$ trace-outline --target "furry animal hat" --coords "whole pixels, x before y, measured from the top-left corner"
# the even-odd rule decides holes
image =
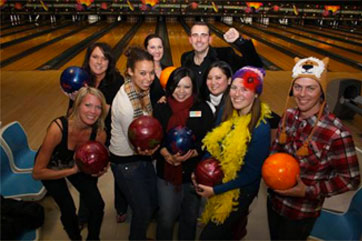
[[[296,154],[300,156],[304,156],[308,155],[308,144],[316,129],[317,124],[323,112],[326,102],[325,98],[326,94],[327,84],[327,67],[329,60],[328,56],[322,60],[312,57],[302,59],[296,58],[294,59],[296,63],[292,71],[292,80],[289,91],[289,96],[287,97],[284,114],[286,112],[288,105],[290,96],[294,95],[292,90],[295,80],[301,78],[310,78],[316,80],[320,84],[323,95],[323,101],[321,105],[320,109],[318,113],[318,118],[315,125],[305,141],[303,142],[303,146],[297,150]],[[287,139],[285,128],[286,114],[283,115],[281,131],[279,138],[279,144],[285,144]]]
[[[294,83],[295,80],[299,78],[310,78],[316,80],[320,85],[324,95],[325,97],[328,82],[327,81],[327,67],[329,60],[328,56],[322,60],[320,60],[314,57],[305,58],[300,60],[297,56],[294,60],[296,64],[293,68],[292,73],[292,77],[293,79],[291,84],[290,89],[289,95],[292,96],[292,87]]]

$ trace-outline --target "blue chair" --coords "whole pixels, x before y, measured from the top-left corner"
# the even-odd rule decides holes
[[[351,201],[350,205],[348,209],[345,213],[339,213],[331,211],[323,210],[322,211],[320,216],[317,220],[315,224],[311,233],[311,236],[324,240],[361,240],[362,236],[362,189],[360,188],[354,195]]]
[[[31,172],[34,165],[34,160],[36,153],[35,151],[31,150],[28,143],[28,139],[24,129],[19,122],[15,121],[10,123],[3,128],[0,135],[2,139],[1,144],[6,148],[10,149],[11,153],[9,153],[11,164],[12,169],[16,172]]]
[[[17,238],[17,240],[31,241],[35,241],[39,240],[39,231],[40,227],[39,229],[35,229],[29,230],[26,231]]]
[[[2,145],[0,145],[0,149],[1,159],[0,158],[1,166],[1,186],[0,193],[6,198],[16,198],[24,200],[39,200],[43,198],[46,193],[46,190],[42,183],[33,179],[31,173],[14,173],[11,169],[9,162],[9,158]]]

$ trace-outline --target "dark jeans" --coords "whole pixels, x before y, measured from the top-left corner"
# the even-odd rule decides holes
[[[218,225],[210,220],[206,225],[203,230],[200,236],[199,240],[235,240],[233,239],[239,240],[246,235],[246,231],[247,217],[249,213],[249,207],[253,200],[257,194],[257,192],[250,193],[241,190],[238,201],[239,203],[237,210],[231,212],[229,217],[223,223]]]
[[[125,196],[122,192],[121,188],[119,187],[116,181],[115,180],[114,187],[114,204],[116,211],[118,215],[126,214],[127,212],[128,205],[127,200]]]
[[[275,211],[274,211],[272,207],[271,202],[268,196],[267,204],[268,218],[270,237],[271,240],[306,240],[308,237],[312,229],[317,218],[308,218],[300,220],[292,220],[286,217],[280,215]]]
[[[104,207],[105,205],[97,186],[97,178],[82,173],[78,173],[67,177],[67,178],[84,198],[84,203],[86,207],[90,212],[88,223],[88,233],[87,240],[99,240],[100,230],[104,213]],[[80,231],[78,225],[78,219],[76,213],[76,209],[71,195],[68,189],[65,178],[54,180],[43,180],[42,182],[51,196],[52,196],[59,207],[61,212],[61,221],[68,235],[71,240],[80,240],[81,238]]]
[[[183,183],[177,191],[174,185],[160,178],[157,178],[157,183],[159,203],[160,208],[158,214],[156,238],[158,240],[173,240],[173,231],[176,220],[179,216],[179,221],[178,240],[195,240],[197,220],[199,214],[200,202],[200,196],[197,195],[192,184],[190,183]]]
[[[117,183],[122,192],[125,196],[129,205],[132,210],[132,217],[129,238],[131,240],[146,240],[146,233],[148,226],[157,207],[157,199],[156,176],[153,165],[150,161],[134,161],[122,164],[111,163],[111,168]]]

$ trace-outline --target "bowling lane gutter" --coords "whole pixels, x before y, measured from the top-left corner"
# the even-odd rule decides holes
[[[4,48],[20,43],[34,38],[51,32],[64,28],[74,23],[71,22],[69,23],[67,23],[54,28],[52,27],[49,29],[36,33],[23,37],[16,39],[0,44],[0,48]]]
[[[188,35],[190,36],[191,29],[188,25],[184,20],[184,19],[181,18],[179,21],[185,30]]]
[[[325,41],[321,40],[311,37],[298,33],[296,33],[292,31],[282,28],[278,25],[273,25],[273,27],[275,27],[279,29],[289,33],[295,35],[305,38],[315,41],[332,46],[333,47],[337,48],[357,54],[362,55],[362,52],[355,50],[347,48],[330,43],[329,43]]]
[[[164,20],[158,22],[156,30],[156,34],[157,34],[163,39],[164,47],[164,55],[162,60],[162,64],[163,64],[166,66],[173,66],[172,55],[170,47],[169,39],[168,34],[166,21]]]
[[[115,61],[117,63],[124,50],[130,41],[136,33],[142,24],[143,23],[143,19],[140,19],[123,37],[113,48],[112,50],[113,50]]]
[[[2,28],[0,28],[0,30],[5,30],[11,28],[13,28],[26,25],[29,24],[31,24],[31,22],[25,21],[27,22],[17,25],[12,25]]]
[[[347,40],[342,38],[340,38],[336,36],[331,35],[318,32],[319,31],[315,31],[308,29],[302,28],[298,26],[294,25],[291,25],[290,27],[307,32],[323,36],[329,38],[337,40],[348,43],[356,45],[361,47],[362,45],[362,44],[359,43],[351,40]]]
[[[89,27],[94,25],[95,23],[84,26],[82,24],[82,26],[76,29],[58,37],[38,45],[24,51],[20,53],[10,57],[0,62],[0,66],[3,67],[4,67],[14,62],[31,54],[41,49],[70,36],[83,30]]]
[[[38,67],[36,70],[41,70],[58,69],[75,56],[90,45],[92,42],[100,38],[109,31],[113,28],[119,24],[119,22],[116,22],[103,29],[92,35],[81,41],[77,44],[69,48],[61,54],[55,57],[44,64]]]
[[[280,70],[282,69],[278,66],[274,64],[270,61],[268,60],[264,57],[260,55],[258,56],[261,58],[263,65],[265,65],[267,70]],[[187,25],[183,19],[181,19],[180,22],[181,24],[184,28],[188,35],[190,35],[190,31],[191,31],[189,26]],[[223,34],[219,35],[220,31],[215,31],[214,29],[210,29],[213,31],[221,38],[223,39],[222,35]],[[236,45],[230,44],[231,45],[236,49],[238,49]],[[209,25],[210,28],[212,28],[214,27]]]
[[[4,34],[0,34],[0,37],[4,37],[19,33],[34,29],[40,27],[44,26],[49,24],[50,23],[49,21],[44,23],[38,25],[38,26],[34,24],[35,25],[28,28],[22,29],[15,31]],[[54,24],[55,27],[58,24]],[[52,23],[51,25],[53,25]]]
[[[328,33],[334,35],[339,33],[337,33],[329,30],[335,30],[341,32],[341,34],[345,33],[349,33],[355,35],[353,36],[349,35],[345,35],[346,37],[351,38],[355,38],[359,40],[362,40],[362,37],[356,35],[362,35],[362,33],[352,31],[352,32],[347,30],[341,29],[335,29],[331,28],[323,27],[322,28],[318,26],[308,25],[304,25],[304,27],[312,27],[312,29],[316,30],[325,31],[323,32]]]
[[[274,36],[292,43],[311,50],[323,55],[330,57],[345,64],[349,65],[360,70],[362,70],[362,64],[334,53],[324,50],[319,48],[291,38],[263,29],[257,26],[253,25],[253,27],[261,31]]]

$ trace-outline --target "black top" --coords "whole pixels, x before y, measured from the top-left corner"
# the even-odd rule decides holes
[[[198,156],[190,159],[182,163],[183,175],[183,183],[191,182],[191,173],[193,172],[201,158],[203,156],[202,145],[201,141],[209,130],[211,130],[213,122],[213,116],[212,112],[209,107],[206,103],[202,101],[203,102],[197,102],[191,107],[190,111],[201,111],[201,117],[189,117],[186,122],[186,127],[192,130],[196,138],[195,144],[195,148],[199,154]],[[168,104],[156,104],[154,108],[154,117],[159,120],[163,128],[166,137],[166,131],[169,120],[172,115],[172,111]],[[165,161],[162,155],[158,152],[156,155],[157,163],[156,167],[157,169],[157,174],[160,178],[164,178],[164,167]],[[164,142],[160,149],[165,146]]]
[[[155,73],[155,78],[153,82],[150,87],[150,97],[152,106],[154,107],[158,100],[163,96],[165,96],[165,92],[160,83],[160,81],[156,74]],[[162,65],[161,63],[161,68],[162,70],[169,66]]]
[[[240,38],[233,43],[237,45],[238,49],[242,54],[242,56],[237,55],[231,47],[224,47],[216,48],[210,46],[208,53],[201,65],[196,65],[194,62],[194,58],[195,54],[194,51],[184,52],[181,58],[181,65],[190,68],[194,71],[197,78],[198,87],[201,92],[203,97],[207,96],[207,87],[205,82],[206,78],[206,71],[210,65],[212,63],[218,60],[226,61],[231,67],[234,72],[239,69],[247,65],[250,65],[256,67],[262,67],[263,65],[259,57],[251,40],[245,40]]]
[[[70,168],[74,166],[74,160],[73,158],[75,150],[69,150],[68,147],[68,122],[67,117],[63,116],[58,118],[53,121],[54,122],[58,125],[62,133],[62,137],[61,141],[54,149],[50,160],[48,164],[48,168],[53,169],[59,169],[57,170],[63,169]],[[90,140],[95,140],[97,133],[97,128],[98,127],[94,126],[91,133],[90,138]],[[61,121],[62,125],[61,127],[57,122],[57,119]]]
[[[111,106],[114,98],[121,86],[124,82],[124,77],[123,79],[122,75],[118,72],[117,71],[114,78],[109,78],[103,79],[98,87],[98,88],[103,94],[105,96],[106,102],[110,107],[108,114],[105,120],[105,125],[107,136],[106,142],[105,145],[108,146],[110,141],[111,135]],[[68,111],[73,105],[74,101],[70,99],[68,107]]]

